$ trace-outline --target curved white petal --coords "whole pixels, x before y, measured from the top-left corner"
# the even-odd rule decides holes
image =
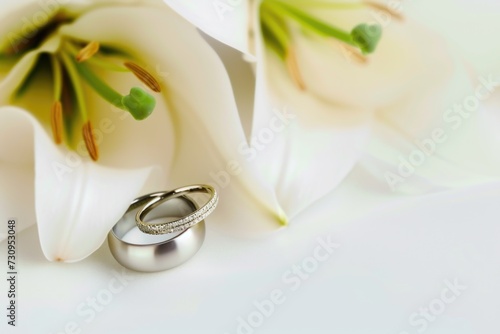
[[[205,33],[218,40],[246,54],[250,53],[248,35],[250,14],[251,16],[253,12],[249,10],[251,0],[239,0],[235,1],[219,0],[208,1],[198,0],[191,1],[173,0],[164,0],[170,7]]]
[[[38,123],[30,114],[17,108],[5,107],[0,112],[2,131],[12,129],[22,132],[23,138],[18,143],[15,137],[3,142],[0,151],[3,161],[8,164],[19,164],[29,169],[30,152],[34,153],[36,215],[42,249],[46,258],[50,260],[70,262],[83,259],[97,249],[105,239],[109,231],[126,209],[131,200],[139,193],[151,176],[153,168],[147,168],[132,170],[124,170],[105,168],[96,164],[79,160],[74,152],[57,148]],[[28,204],[32,201],[28,198],[23,205]],[[33,221],[21,222],[25,226]],[[156,175],[156,181],[162,178]],[[16,188],[9,191],[15,192]]]

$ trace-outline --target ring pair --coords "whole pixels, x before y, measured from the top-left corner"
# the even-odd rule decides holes
[[[153,193],[138,198],[133,201],[121,219],[117,222],[108,235],[108,244],[112,254],[119,263],[128,268],[136,271],[151,272],[166,270],[178,266],[196,254],[203,243],[205,236],[205,226],[204,219],[216,208],[218,201],[218,195],[214,188],[208,185],[192,185],[169,191]],[[208,195],[209,199],[201,208],[193,198],[194,193],[200,193]]]

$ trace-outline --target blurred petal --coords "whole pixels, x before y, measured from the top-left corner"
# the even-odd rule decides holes
[[[460,53],[442,38],[432,37],[423,29],[424,34],[413,33],[411,41],[429,47],[419,52],[420,64],[406,65],[418,69],[418,74],[409,77],[402,86],[411,89],[392,104],[378,110],[377,120],[373,139],[368,148],[371,162],[384,161],[388,163],[377,172],[377,176],[384,179],[389,187],[389,172],[400,177],[392,189],[414,194],[472,185],[496,180],[500,175],[500,158],[496,153],[499,144],[494,142],[491,133],[487,133],[484,119],[486,112],[485,106],[489,104],[500,84],[500,80],[491,73],[480,75],[470,71],[470,66],[460,57]]]
[[[497,36],[500,29],[500,20],[498,20],[498,13],[500,9],[500,5],[498,1],[486,0],[471,1],[465,0],[445,0],[437,2],[430,0],[425,0],[421,1],[414,1],[403,6],[404,13],[425,24],[430,28],[441,35],[446,37],[468,61],[472,63],[476,70],[482,73],[500,72],[500,63],[497,58],[500,53],[500,43],[496,42],[498,38]]]
[[[0,215],[4,220],[10,218],[17,218],[17,231],[21,231],[35,223],[34,186],[33,145],[32,125],[28,122],[18,122],[15,117],[6,117],[11,108],[0,108],[0,144],[0,184]],[[1,235],[0,239],[4,239],[5,235]],[[2,233],[7,230],[2,229]]]

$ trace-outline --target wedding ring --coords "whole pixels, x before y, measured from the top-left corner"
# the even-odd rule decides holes
[[[191,228],[175,234],[151,235],[142,233],[138,228],[135,220],[136,214],[143,206],[156,199],[165,197],[169,192],[159,192],[143,196],[134,200],[122,218],[117,222],[108,235],[108,243],[111,253],[118,262],[125,267],[136,271],[151,272],[166,270],[180,265],[195,255],[202,245],[205,237],[205,225],[203,221]],[[176,218],[185,216],[197,210],[198,206],[194,200],[186,196],[179,196],[162,204],[155,212],[154,218]]]
[[[193,226],[202,221],[210,214],[211,214],[217,205],[218,201],[218,195],[214,188],[208,185],[192,185],[190,186],[182,187],[163,194],[153,199],[136,212],[136,222],[139,229],[145,233],[155,235],[183,231]],[[156,223],[145,222],[145,219],[151,211],[163,203],[181,196],[191,195],[198,192],[205,193],[211,196],[210,197],[209,201],[204,205],[190,214],[175,220],[166,222]]]

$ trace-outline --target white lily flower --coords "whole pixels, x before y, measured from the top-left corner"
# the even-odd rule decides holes
[[[2,217],[18,217],[19,230],[33,224],[36,217],[42,249],[48,260],[69,262],[81,260],[97,249],[104,241],[108,232],[136,196],[143,192],[165,189],[167,176],[174,159],[179,138],[178,120],[185,116],[228,107],[236,110],[230,94],[230,84],[222,64],[217,56],[198,34],[196,29],[160,2],[150,1],[72,2],[61,7],[56,0],[51,8],[44,8],[37,2],[23,6],[6,4],[7,19],[0,22],[2,66],[0,112],[2,170],[0,176],[3,191],[0,200]],[[111,99],[135,86],[139,86],[132,93],[117,100]],[[148,119],[138,122],[133,118],[142,118],[151,112],[151,105],[156,105],[155,110]],[[43,17],[51,17],[50,24],[40,24]],[[66,143],[56,146],[53,141]],[[161,95],[152,91],[162,90]],[[29,28],[34,23],[36,30]]]
[[[239,133],[232,142],[235,149],[224,158],[233,165],[220,165],[211,179],[218,177],[228,193],[252,193],[254,197],[272,197],[283,224],[336,187],[359,161],[390,189],[412,193],[485,182],[498,178],[499,155],[485,154],[466,142],[493,147],[498,144],[484,138],[481,119],[472,117],[455,132],[453,117],[448,111],[456,103],[476,92],[476,86],[483,84],[482,92],[489,97],[494,87],[483,82],[495,80],[487,75],[479,80],[444,39],[400,12],[399,8],[389,8],[378,1],[291,1],[271,0],[249,1],[213,1],[210,9],[207,1],[195,1],[163,0],[203,31],[244,54],[246,59],[255,60],[255,104],[250,124],[242,123],[243,129],[251,128],[249,136]],[[399,175],[400,158],[413,153],[428,136],[436,136],[441,142],[423,158],[424,162],[403,176]],[[276,117],[276,109],[292,114],[295,118],[286,125],[286,130],[269,133],[270,126]],[[242,204],[233,220],[248,226],[259,219],[252,210],[245,210]],[[366,30],[365,40],[356,40],[355,31],[360,23],[367,23],[373,34]],[[236,91],[245,74],[241,67],[235,69],[233,84]],[[253,171],[253,178],[249,182],[247,174],[229,173],[231,166]],[[376,51],[369,55],[379,38],[375,23],[383,27],[382,37]],[[266,192],[255,193],[250,183],[267,185]],[[229,30],[226,26],[236,17],[243,20]],[[235,179],[237,174],[239,182],[227,183],[228,179]],[[216,120],[226,118],[211,115]]]

